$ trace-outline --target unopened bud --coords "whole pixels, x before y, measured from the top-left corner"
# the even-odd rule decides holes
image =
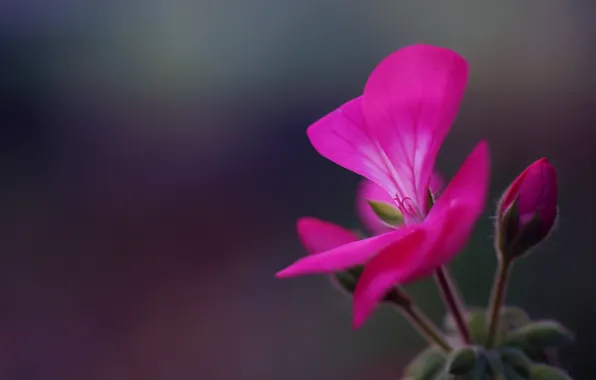
[[[497,227],[496,242],[498,250],[505,258],[510,259],[516,258],[526,253],[547,237],[555,224],[558,212],[557,207],[557,181],[555,168],[543,157],[531,165],[512,183],[499,202],[497,213]]]

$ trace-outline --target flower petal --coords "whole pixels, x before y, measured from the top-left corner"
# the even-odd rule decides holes
[[[314,148],[324,157],[345,168],[363,176],[380,185],[390,194],[396,194],[397,190],[394,178],[393,168],[386,155],[379,146],[378,142],[374,141],[369,135],[362,111],[362,97],[358,97],[344,104],[309,127],[307,131],[308,136]]]
[[[369,200],[388,203],[392,205],[395,204],[394,200],[390,197],[388,192],[384,188],[369,180],[366,179],[361,182],[357,191],[356,205],[356,209],[362,222],[367,229],[367,230],[376,235],[378,235],[393,230],[391,227],[383,223],[375,213],[368,202]]]
[[[444,264],[451,260],[466,244],[476,222],[481,215],[485,205],[489,184],[490,160],[487,142],[480,142],[466,159],[453,179],[439,198],[432,208],[425,222],[429,225],[436,224],[441,226],[442,234],[436,244],[437,248],[432,251],[433,258],[428,260],[429,264],[436,266]]]
[[[385,234],[366,239],[360,240],[320,253],[307,256],[300,259],[290,266],[277,273],[275,277],[282,278],[291,277],[308,274],[329,273],[350,268],[364,264],[372,257],[386,247],[411,232],[411,229],[403,228]]]
[[[354,328],[360,327],[367,317],[371,314],[375,307],[392,287],[401,281],[402,277],[418,267],[420,262],[425,255],[425,251],[429,249],[429,244],[425,241],[427,237],[426,231],[420,225],[410,228],[411,232],[405,235],[375,256],[366,266],[359,280],[354,293],[354,307],[353,324]]]
[[[553,225],[557,215],[557,202],[558,192],[556,171],[546,158],[541,158],[526,168],[507,190],[498,208],[499,217],[501,217],[504,210],[509,207],[518,196],[519,198],[518,205],[520,218],[520,222],[525,224],[534,217],[535,212],[539,212],[542,223],[541,224],[546,227],[543,232],[547,233]]]
[[[420,211],[426,212],[427,189],[438,151],[455,118],[467,82],[468,70],[467,62],[456,53],[448,49],[425,45],[414,45],[399,50],[382,61],[370,76],[366,84],[363,96],[363,110],[370,137],[379,143],[382,150],[386,152],[395,170],[397,187],[399,192],[395,195],[401,199],[409,198]]]
[[[335,224],[315,218],[307,217],[299,219],[297,223],[297,232],[302,243],[310,254],[314,254],[322,252],[359,240],[359,237],[353,232]]]

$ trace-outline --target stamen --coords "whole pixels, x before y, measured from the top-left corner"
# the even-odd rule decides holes
[[[419,210],[413,206],[413,202],[410,197],[405,197],[401,199],[397,196],[393,199],[397,202],[398,208],[404,217],[408,216],[412,219],[420,222],[423,218]]]

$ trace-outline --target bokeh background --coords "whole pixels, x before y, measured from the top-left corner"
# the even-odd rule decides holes
[[[596,335],[595,257],[596,129],[596,4],[591,1],[397,1],[235,0],[27,1],[7,0],[0,3],[0,378],[14,380],[137,380],[395,379],[423,342],[398,313],[382,308],[360,331],[351,331],[350,300],[337,293],[324,276],[278,281],[273,274],[305,253],[295,237],[295,220],[302,215],[316,216],[353,228],[360,226],[353,207],[359,177],[321,158],[310,145],[304,131],[312,122],[360,93],[369,73],[384,56],[408,43],[425,42],[455,49],[471,62],[471,78],[461,112],[442,149],[438,166],[449,178],[478,140],[489,139],[493,159],[491,200],[468,248],[450,265],[469,305],[485,305],[495,266],[490,218],[498,195],[525,166],[544,155],[557,167],[560,183],[560,227],[545,246],[515,268],[508,302],[526,307],[535,318],[557,318],[577,332],[579,343],[563,352],[564,362],[576,379],[592,379],[596,370],[592,350]],[[410,287],[424,309],[438,322],[444,311],[432,280]]]

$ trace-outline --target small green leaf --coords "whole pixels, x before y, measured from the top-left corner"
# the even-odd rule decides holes
[[[466,346],[455,350],[450,354],[449,358],[449,362],[447,366],[447,370],[449,374],[456,375],[463,375],[467,374],[471,372],[475,369],[478,358],[478,352],[474,347]]]
[[[392,227],[394,227],[404,224],[404,219],[402,213],[396,208],[389,204],[384,202],[368,200],[369,205],[373,211],[382,222]]]
[[[536,364],[531,368],[530,373],[530,380],[573,380],[566,373],[555,367],[543,364]]]
[[[550,347],[559,347],[571,343],[574,339],[573,334],[562,325],[555,321],[541,321],[530,323],[511,332],[503,341],[502,346],[510,346],[524,348],[528,348],[532,350],[538,350]]]
[[[404,371],[404,376],[406,379],[417,380],[422,380],[431,379],[439,373],[441,372],[446,362],[446,357],[443,351],[439,348],[435,346],[430,346],[413,359]]]
[[[530,374],[530,370],[533,364],[532,360],[522,351],[515,348],[506,347],[499,349],[499,353],[504,364],[511,368],[517,374],[523,378],[527,378]]]

